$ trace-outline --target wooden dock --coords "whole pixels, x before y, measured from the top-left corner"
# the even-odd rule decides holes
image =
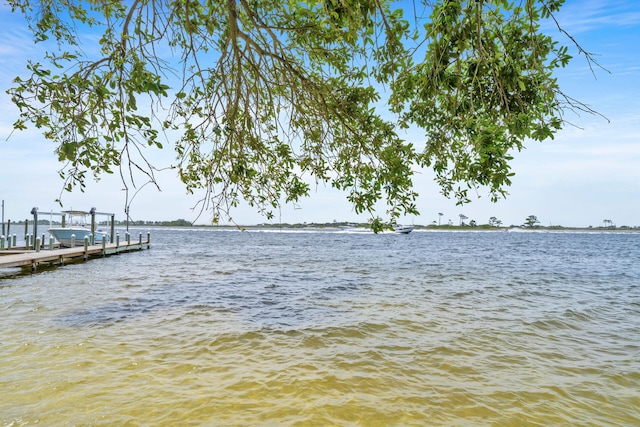
[[[78,261],[86,261],[91,258],[104,257],[125,252],[137,251],[150,248],[150,235],[148,233],[147,238],[144,242],[142,236],[136,241],[132,241],[128,238],[123,242],[109,243],[79,246],[71,248],[59,248],[36,250],[34,249],[28,250],[21,248],[16,248],[0,250],[0,268],[7,268],[20,267],[24,269],[31,269],[32,272],[36,272],[38,265],[45,264],[63,266],[65,262]]]

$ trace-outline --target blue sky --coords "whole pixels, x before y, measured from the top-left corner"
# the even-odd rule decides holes
[[[441,196],[429,170],[422,170],[415,176],[415,184],[420,194],[418,205],[421,216],[401,219],[404,223],[427,224],[438,220],[438,213],[443,213],[442,221],[458,222],[461,213],[481,224],[494,215],[506,225],[523,223],[527,216],[535,214],[543,225],[598,226],[607,218],[617,225],[640,226],[640,2],[633,0],[568,0],[558,17],[564,28],[575,37],[584,49],[597,55],[598,62],[611,73],[596,68],[592,72],[584,59],[570,46],[575,58],[568,67],[557,74],[562,89],[569,95],[589,105],[607,118],[568,112],[565,118],[570,122],[552,141],[526,143],[526,149],[516,154],[512,165],[515,176],[507,198],[491,204],[485,192],[478,192],[479,197],[463,207]],[[33,43],[21,20],[16,18],[4,3],[0,3],[0,87],[0,199],[5,200],[5,219],[26,219],[33,205],[39,207],[41,213],[60,210],[54,201],[61,194],[62,184],[57,172],[61,167],[53,151],[55,147],[34,130],[11,133],[11,126],[19,113],[5,93],[15,75],[24,74],[26,58],[42,56],[41,48]],[[192,221],[198,217],[198,210],[193,210],[200,196],[188,196],[172,170],[157,175],[162,192],[147,184],[135,197],[131,206],[132,218],[153,220],[182,218]],[[327,186],[313,188],[311,196],[296,205],[284,206],[273,222],[367,221],[367,215],[357,216],[346,200],[346,195]],[[125,196],[118,176],[110,176],[89,184],[85,192],[63,193],[64,208],[85,209],[95,206],[101,212],[115,212],[118,218],[123,219]],[[231,213],[237,224],[254,224],[268,221],[249,207],[241,207]],[[162,166],[172,161],[173,152],[168,146],[163,152],[151,154]],[[548,31],[564,44],[571,43],[550,24]],[[205,212],[196,222],[208,224],[210,216]]]

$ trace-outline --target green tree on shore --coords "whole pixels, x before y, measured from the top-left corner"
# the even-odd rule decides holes
[[[536,215],[530,215],[525,219],[525,223],[523,224],[527,227],[532,228],[538,224],[540,223]]]
[[[28,75],[17,78],[9,92],[21,115],[14,127],[20,130],[33,123],[55,145],[66,190],[81,187],[89,175],[119,172],[127,187],[154,182],[157,166],[148,161],[147,147],[161,148],[168,143],[176,150],[175,168],[188,192],[203,191],[203,208],[211,208],[214,219],[226,214],[243,199],[270,218],[281,202],[294,202],[310,194],[310,182],[327,183],[346,192],[357,213],[374,212],[378,201],[386,201],[390,218],[417,213],[412,176],[416,167],[432,168],[443,193],[461,203],[469,201],[468,190],[484,187],[493,201],[503,196],[513,174],[510,167],[513,151],[522,149],[525,139],[546,140],[561,128],[563,111],[568,108],[589,109],[564,95],[552,73],[570,61],[567,49],[540,31],[540,23],[558,11],[563,0],[507,2],[496,0],[457,1],[445,0],[414,2],[410,8],[387,0],[337,0],[273,2],[265,0],[191,1],[155,1],[7,0],[13,11],[25,16],[37,43],[51,38],[53,50],[28,62]],[[419,144],[401,139],[397,130],[410,127],[422,128],[425,140]]]

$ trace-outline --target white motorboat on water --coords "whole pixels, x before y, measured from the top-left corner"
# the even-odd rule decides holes
[[[85,227],[84,217],[90,214],[90,212],[80,211],[65,211],[62,213],[69,216],[69,226],[66,226],[63,221],[63,226],[59,227],[52,227],[48,229],[48,232],[59,242],[61,246],[68,247],[73,247],[72,240],[75,240],[75,246],[83,246],[85,237],[88,237],[91,244],[92,240],[91,237],[93,234],[93,244],[101,244],[104,239],[106,243],[110,243],[110,237],[109,233],[99,230],[93,230],[89,227]],[[81,222],[74,224],[73,220],[74,215],[76,217],[80,216],[84,219]]]
[[[401,225],[397,225],[394,227],[394,231],[395,233],[404,234],[408,234],[412,232],[414,228],[414,226]]]

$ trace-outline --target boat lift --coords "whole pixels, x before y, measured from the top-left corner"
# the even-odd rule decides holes
[[[63,228],[66,226],[66,218],[68,214],[71,223],[73,216],[82,216],[91,215],[91,236],[92,241],[95,241],[96,222],[94,217],[97,215],[105,215],[110,216],[110,235],[112,239],[115,234],[115,214],[111,213],[97,212],[95,207],[93,207],[88,211],[68,210],[60,212],[50,212],[49,215],[56,215],[62,217],[61,223]],[[38,208],[34,206],[30,213],[33,215],[34,224],[33,229],[33,237],[37,236],[38,216]]]

